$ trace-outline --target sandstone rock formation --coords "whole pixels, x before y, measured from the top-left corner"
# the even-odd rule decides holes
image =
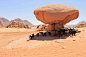
[[[34,27],[34,25],[28,21],[27,20],[23,20],[19,18],[15,19],[10,21],[12,22],[13,21],[20,22],[24,23],[24,25],[28,24],[29,26]]]
[[[79,15],[79,11],[75,8],[68,6],[60,4],[55,4],[51,5],[47,5],[37,8],[34,12],[35,17],[36,15],[37,20],[38,20],[46,24],[50,24],[48,26],[48,31],[52,32],[52,34],[54,34],[53,30],[58,30],[60,28],[64,28],[64,25],[71,21],[72,20],[76,19],[76,17],[77,19]]]
[[[7,28],[32,28],[28,25],[24,25],[22,22],[18,22],[14,21],[8,25]]]
[[[32,29],[31,28],[28,24],[27,24],[23,26],[25,27],[24,28]]]
[[[37,30],[40,31],[46,30],[46,29],[48,26],[48,24],[41,24],[37,26]]]
[[[86,27],[86,23],[81,23],[83,24],[78,24],[78,25],[74,27],[76,28],[81,28]]]
[[[4,27],[3,26],[1,20],[0,23],[0,28]]]
[[[18,27],[20,28],[24,28],[24,24],[22,22],[18,22]]]
[[[8,25],[7,28],[18,28],[18,23],[15,21],[14,21]]]

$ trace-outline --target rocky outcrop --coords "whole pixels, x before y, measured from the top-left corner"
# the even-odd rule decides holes
[[[48,26],[48,24],[41,24],[37,26],[37,30],[40,31],[46,30],[46,29]]]
[[[74,27],[76,28],[81,28],[86,27],[86,23],[81,23],[83,24],[78,24],[78,25]]]
[[[10,23],[7,27],[8,28],[32,28],[28,25],[24,25],[22,22],[18,22],[14,21]]]
[[[3,26],[1,20],[0,23],[0,28],[4,27]]]
[[[75,8],[68,6],[60,4],[55,4],[51,5],[47,5],[37,8],[34,12],[35,17],[36,15],[37,20],[38,20],[46,24],[50,24],[48,26],[48,31],[50,31],[53,35],[55,30],[59,30],[60,28],[64,28],[64,25],[73,20],[78,18],[79,14],[79,11]]]
[[[25,27],[24,28],[32,29],[31,28],[28,24],[27,24],[23,26]]]
[[[22,22],[18,22],[18,27],[20,28],[24,28],[24,24]]]
[[[34,27],[34,25],[28,21],[27,20],[23,20],[19,18],[12,20],[11,23],[13,21],[20,22],[24,23],[24,25],[28,24],[29,25],[32,27]]]

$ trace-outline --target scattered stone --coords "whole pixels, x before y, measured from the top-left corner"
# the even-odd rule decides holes
[[[65,47],[62,47],[62,49],[65,49]]]
[[[76,41],[74,38],[73,41]]]
[[[44,43],[47,44],[47,42]]]
[[[57,40],[54,42],[59,43],[64,43],[64,40]]]
[[[27,41],[29,41],[28,39]]]

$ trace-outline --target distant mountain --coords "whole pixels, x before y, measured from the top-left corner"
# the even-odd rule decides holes
[[[86,23],[84,20],[78,23],[79,24],[71,25],[64,25],[70,27],[74,27],[80,24],[85,23]]]
[[[68,27],[73,27],[77,25],[64,25]]]
[[[10,24],[10,21],[4,18],[1,18],[0,16],[0,20],[4,26],[8,26],[6,25]]]
[[[85,23],[78,24],[78,25],[74,27],[76,28],[82,28],[86,27],[86,21]]]
[[[78,28],[86,27],[86,22],[84,21],[79,22],[76,26],[73,27]]]
[[[80,22],[76,25],[80,24],[85,23],[86,23],[84,20]]]
[[[26,20],[22,20],[18,18],[17,19],[11,20],[11,23],[13,21],[20,22],[24,22],[22,23],[27,24],[31,26],[32,28],[34,25],[30,23],[30,22]]]
[[[10,25],[9,24],[13,21],[20,22],[24,22],[22,23],[27,24],[31,26],[31,27],[35,26],[29,22],[30,21],[20,19],[18,18],[10,21],[4,18],[1,18],[0,16],[0,20],[4,26]]]

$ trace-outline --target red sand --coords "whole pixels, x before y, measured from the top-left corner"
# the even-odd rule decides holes
[[[72,40],[67,40],[63,43],[59,43],[59,45],[54,45],[52,44],[44,46],[36,47],[30,49],[26,48],[22,48],[10,49],[6,49],[0,48],[0,57],[86,57],[86,39],[80,38],[79,36],[79,40],[74,41]],[[83,32],[79,33],[80,34],[86,34],[86,31],[81,31]],[[66,47],[64,49],[61,47]],[[17,34],[14,35],[17,36]],[[2,45],[4,43],[3,41]],[[23,34],[26,36],[24,33]]]

